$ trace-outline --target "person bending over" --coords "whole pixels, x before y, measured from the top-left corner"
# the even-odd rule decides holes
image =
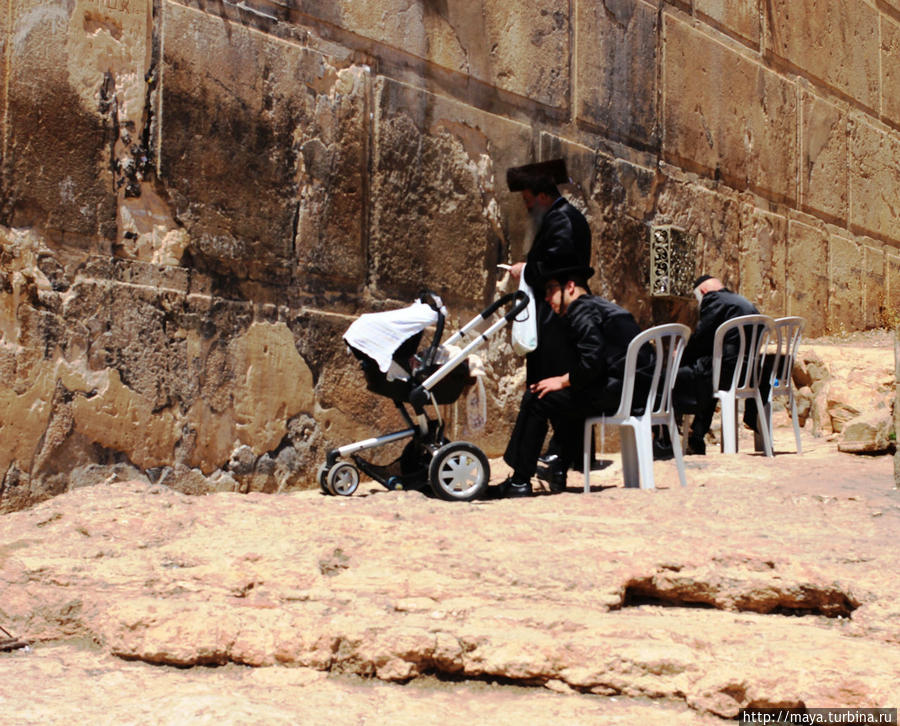
[[[717,402],[712,388],[714,339],[717,328],[726,321],[736,317],[758,313],[757,308],[746,298],[727,289],[720,279],[704,274],[694,282],[694,293],[700,305],[698,323],[686,346],[673,390],[673,402],[678,418],[687,413],[693,413],[694,417],[688,438],[687,454],[706,454],[705,437],[711,425]],[[737,331],[732,331],[724,342],[721,381],[730,380],[737,360],[739,347]]]

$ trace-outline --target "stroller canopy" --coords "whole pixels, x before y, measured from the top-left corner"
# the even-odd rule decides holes
[[[423,302],[417,302],[407,307],[390,311],[364,314],[351,324],[343,336],[344,342],[375,360],[383,374],[387,372],[391,364],[393,354],[400,345],[409,338],[437,322],[438,314],[433,308]]]

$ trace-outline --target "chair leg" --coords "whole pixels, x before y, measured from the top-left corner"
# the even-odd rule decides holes
[[[623,479],[625,487],[640,487],[640,476],[638,455],[636,437],[634,429],[630,426],[619,426],[620,435],[622,463],[623,467]]]
[[[773,433],[772,410],[771,401],[767,402],[763,411],[758,411],[757,416],[756,429],[754,432],[754,451],[764,451],[764,439],[762,433],[762,426],[767,427],[769,434],[769,440],[774,442]]]
[[[769,426],[760,426],[762,433],[764,450],[767,457],[774,457],[772,442],[772,438],[770,434],[770,430]],[[764,411],[761,398],[757,390],[754,396],[757,407],[757,411]]]
[[[669,420],[668,426],[673,453],[680,480],[681,486],[686,486],[686,479],[684,462],[681,442],[674,416],[672,413]]]
[[[722,433],[721,449],[722,453],[731,454],[737,453],[737,429],[736,425],[737,417],[737,403],[735,398],[729,396],[720,398],[721,404],[721,411]]]
[[[802,455],[802,449],[799,423],[795,399],[793,393],[792,387],[789,392],[789,400],[791,411],[792,420],[796,444],[797,453]]]
[[[655,488],[653,465],[652,428],[649,415],[646,419],[640,420],[633,429],[635,436],[635,449],[638,461],[639,485],[641,489],[651,489]]]
[[[586,420],[584,425],[583,440],[583,463],[584,485],[584,493],[590,493],[590,475],[592,463],[591,461],[592,457],[590,443],[593,437],[593,422]]]

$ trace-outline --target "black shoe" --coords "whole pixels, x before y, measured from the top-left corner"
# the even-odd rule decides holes
[[[523,483],[514,481],[511,477],[502,483],[501,490],[503,496],[509,498],[527,497],[532,496],[533,492],[531,482],[529,481]]]
[[[688,440],[688,444],[685,453],[687,455],[706,455],[706,446],[704,441],[702,438],[698,438],[691,436]]]
[[[654,438],[652,446],[653,454],[653,459],[657,461],[663,461],[672,459],[674,455],[671,443],[659,441]]]
[[[567,473],[565,469],[561,470],[554,470],[550,472],[550,476],[547,480],[548,485],[551,492],[556,493],[565,491],[567,487]]]
[[[550,467],[554,466],[559,460],[559,455],[555,453],[549,451],[543,455],[539,457],[538,462],[540,464]]]

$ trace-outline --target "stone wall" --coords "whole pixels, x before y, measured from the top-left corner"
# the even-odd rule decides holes
[[[176,2],[172,0],[13,0],[0,9],[0,483],[0,512],[78,485],[138,474],[192,491],[306,487],[327,448],[387,430],[396,423],[391,404],[362,391],[362,376],[339,338],[355,314],[406,304],[421,287],[434,288],[463,323],[494,296],[497,262],[521,259],[529,227],[524,207],[503,183],[506,167],[562,155],[575,182],[563,191],[585,211],[593,229],[596,290],[630,308],[644,325],[676,318],[691,322],[691,301],[649,296],[649,225],[679,225],[696,244],[696,271],[717,274],[772,315],[803,314],[810,335],[893,324],[900,304],[900,51],[900,1],[732,0],[728,1],[558,0],[512,7],[496,0],[265,0]],[[464,411],[446,411],[456,430],[496,455],[503,444],[520,388],[517,361],[502,335],[486,352],[490,422],[483,432],[467,432]]]

